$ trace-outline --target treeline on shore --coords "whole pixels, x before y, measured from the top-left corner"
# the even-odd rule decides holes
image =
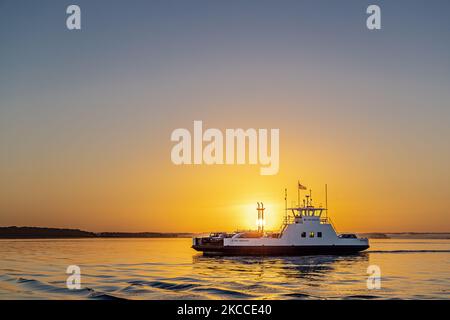
[[[5,239],[17,239],[60,238],[173,238],[190,237],[193,235],[189,233],[172,233],[150,232],[140,232],[136,233],[122,232],[105,232],[97,233],[85,231],[77,229],[46,228],[44,227],[23,227],[12,226],[8,227],[0,227],[0,238]]]

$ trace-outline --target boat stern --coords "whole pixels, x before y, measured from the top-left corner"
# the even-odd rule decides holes
[[[213,233],[208,236],[204,237],[193,237],[192,240],[192,244],[191,248],[192,248],[197,251],[204,252],[211,252],[220,251],[223,249],[224,245],[224,241],[225,233]]]

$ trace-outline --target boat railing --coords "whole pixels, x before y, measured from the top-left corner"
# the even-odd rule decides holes
[[[291,216],[285,216],[283,220],[283,225],[286,225],[291,224],[295,222],[295,218]]]

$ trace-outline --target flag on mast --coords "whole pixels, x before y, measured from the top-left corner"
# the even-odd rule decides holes
[[[298,180],[298,189],[301,190],[307,190],[307,188],[301,184],[300,183]]]

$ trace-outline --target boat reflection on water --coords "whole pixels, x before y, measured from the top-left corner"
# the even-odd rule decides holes
[[[366,283],[367,279],[367,267],[369,263],[369,253],[360,253],[351,255],[277,256],[206,256],[199,254],[193,255],[192,273],[204,283],[214,283],[213,292],[207,292],[216,295],[217,291],[231,293],[238,293],[235,298],[244,299],[351,299],[356,297],[373,299],[378,297],[368,292]]]
[[[315,280],[323,282],[330,279],[336,275],[346,275],[346,269],[354,266],[361,268],[361,274],[365,276],[365,272],[370,256],[366,253],[360,253],[358,254],[337,256],[333,255],[293,256],[273,256],[269,257],[259,256],[206,256],[199,254],[193,256],[193,266],[195,273],[203,275],[205,277],[222,277],[231,281],[236,280],[265,281],[269,284],[283,284],[283,279],[303,279],[308,281],[302,283],[308,286],[320,285]],[[286,281],[286,285],[292,286],[294,283]]]

